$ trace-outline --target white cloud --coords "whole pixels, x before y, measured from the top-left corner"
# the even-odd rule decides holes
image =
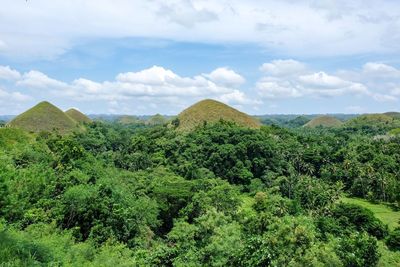
[[[30,71],[30,72],[23,74],[23,75],[19,81],[17,82],[17,86],[24,86],[32,88],[53,88],[55,89],[64,88],[68,86],[66,83],[48,77],[48,76],[41,72],[37,71]]]
[[[0,11],[0,54],[10,57],[52,58],[68,51],[81,39],[102,38],[122,38],[133,37],[156,38],[189,42],[216,43],[253,43],[291,56],[314,55],[334,56],[373,53],[397,53],[400,47],[399,2],[387,0],[366,2],[361,0],[351,1],[246,1],[234,0],[230,1],[190,0],[154,1],[130,0],[109,1],[103,0],[89,0],[84,2],[76,0],[64,1],[34,0],[36,1],[7,1],[7,5],[3,5]]]
[[[8,66],[0,66],[0,81],[1,79],[6,80],[16,80],[20,78],[21,74],[17,71],[13,69],[12,69]]]
[[[301,62],[290,59],[286,60],[274,60],[268,63],[264,63],[260,68],[260,70],[266,73],[266,75],[279,76],[294,75],[295,74],[302,73],[306,68],[305,64],[301,63]]]
[[[180,79],[176,74],[171,71],[158,66],[152,66],[154,67],[137,72],[132,72],[122,73],[117,75],[116,80],[123,83],[136,83],[143,84],[158,85],[162,85],[172,81]]]
[[[4,90],[0,89],[0,102],[3,103],[12,103],[12,101],[17,102],[23,102],[28,101],[32,99],[30,96],[23,94],[19,92],[8,92]]]
[[[368,75],[379,76],[385,78],[400,78],[400,70],[397,69],[389,65],[381,63],[373,62],[369,62],[364,65],[362,69],[365,74]]]
[[[165,17],[170,21],[176,23],[185,27],[192,28],[198,23],[210,22],[213,21],[218,20],[218,15],[211,11],[204,8],[194,6],[194,1],[188,0],[179,0],[177,1],[169,1],[167,2],[163,1],[159,1],[161,6],[157,13],[159,16]]]
[[[228,68],[224,67],[220,68],[218,68],[213,71],[209,74],[204,74],[205,77],[209,78],[209,79],[217,84],[219,84],[227,86],[239,86],[245,82],[245,80],[243,77],[232,70]]]
[[[3,50],[5,50],[7,47],[6,43],[4,41],[0,40],[0,51]]]
[[[390,95],[381,94],[377,93],[373,93],[370,95],[374,98],[373,99],[379,102],[394,102],[398,100],[397,97]]]
[[[259,95],[263,98],[287,98],[298,97],[302,96],[302,92],[296,88],[295,87],[294,85],[287,81],[276,81],[265,79],[262,80],[258,82],[257,81],[256,88],[257,90]]]
[[[5,89],[0,91],[0,100],[3,106],[0,111],[17,110],[5,104],[13,103],[17,104],[28,101],[47,99],[68,103],[63,107],[68,107],[80,103],[88,110],[107,110],[114,113],[127,113],[146,114],[160,112],[176,113],[194,102],[206,98],[211,98],[252,111],[274,105],[285,99],[291,106],[279,105],[279,109],[284,113],[287,109],[307,103],[317,103],[332,104],[332,110],[336,109],[336,104],[340,105],[343,113],[350,106],[382,105],[394,109],[400,97],[399,83],[396,74],[398,69],[387,64],[370,62],[357,69],[328,72],[310,69],[306,67],[298,68],[289,68],[284,60],[275,60],[262,65],[271,68],[267,71],[261,67],[261,76],[255,83],[253,88],[240,88],[245,81],[244,77],[227,67],[218,68],[208,73],[203,73],[188,77],[179,75],[171,70],[159,66],[155,66],[134,72],[125,72],[117,74],[114,79],[103,81],[97,81],[79,77],[71,82],[63,81],[48,76],[40,71],[34,70],[22,74],[10,67],[0,68],[7,77],[14,77],[0,83]],[[305,66],[302,62],[293,60],[294,65]],[[325,106],[320,106],[323,111]]]
[[[259,105],[263,103],[259,100],[257,100],[251,99],[247,96],[243,92],[238,90],[235,90],[230,93],[224,94],[217,98],[219,100],[226,103],[233,105]]]
[[[299,81],[308,86],[320,88],[333,88],[331,89],[337,88],[341,88],[346,87],[351,85],[351,82],[347,81],[344,80],[338,77],[329,75],[324,72],[320,71],[322,72],[314,73],[309,75],[305,75],[299,76]]]
[[[390,91],[391,94],[395,96],[400,96],[400,86],[399,88],[395,88]]]
[[[159,66],[155,66],[136,72],[127,72],[118,74],[114,80],[110,81],[94,81],[83,78],[79,78],[69,83],[52,78],[41,72],[33,70],[21,75],[19,79],[15,81],[15,86],[43,94],[48,96],[51,95],[63,99],[70,99],[76,101],[86,102],[97,101],[106,101],[113,104],[109,107],[116,111],[115,103],[130,101],[141,99],[143,103],[151,102],[156,105],[159,100],[162,104],[166,103],[170,105],[174,104],[185,103],[190,99],[214,98],[229,104],[242,105],[251,105],[260,104],[260,101],[256,101],[249,98],[246,94],[235,87],[243,83],[244,78],[229,68],[218,68],[208,74],[203,74],[192,77],[182,77],[172,71]]]
[[[258,81],[256,85],[256,89],[260,97],[268,99],[279,98],[317,97],[336,97],[348,95],[360,97],[361,96],[368,97],[379,102],[392,102],[397,101],[396,93],[398,93],[397,89],[394,89],[390,92],[381,92],[374,86],[367,82],[369,80],[365,76],[372,71],[382,77],[388,77],[387,73],[392,74],[398,70],[388,65],[367,63],[363,66],[362,70],[355,72],[342,71],[338,74],[347,77],[345,78],[336,75],[328,74],[324,71],[314,72],[304,67],[302,63],[295,61],[297,66],[301,66],[304,68],[297,68],[302,71],[292,72],[292,75],[282,76],[282,71],[277,67],[276,60],[269,63],[264,63],[260,69],[265,72],[265,76]],[[350,78],[357,77],[355,81]]]

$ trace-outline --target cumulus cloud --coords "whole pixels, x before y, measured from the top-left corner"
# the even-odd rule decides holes
[[[322,71],[320,72],[314,73],[309,75],[305,75],[299,76],[299,81],[308,86],[320,88],[341,88],[349,86],[352,82],[346,81],[338,77],[326,74],[326,73]]]
[[[242,85],[245,81],[245,80],[242,76],[230,69],[225,67],[221,67],[216,69],[209,74],[204,74],[204,76],[208,78],[212,81],[218,84],[221,84],[229,87],[233,85],[233,87]]]
[[[19,92],[8,92],[0,88],[0,102],[3,103],[9,103],[13,101],[18,102],[23,102],[28,101],[32,99],[30,96],[23,94]]]
[[[298,61],[290,59],[286,59],[288,60],[274,60],[268,63],[264,63],[260,68],[261,71],[265,72],[265,74],[275,76],[283,76],[292,75],[304,72],[306,68],[305,64],[302,63]]]
[[[122,73],[117,75],[116,80],[120,82],[133,83],[147,84],[156,85],[161,85],[169,82],[175,80],[179,79],[178,75],[177,75],[170,70],[167,70],[161,67],[157,66],[152,67],[138,72],[132,72]]]
[[[357,69],[334,71],[315,70],[296,60],[274,60],[263,64],[260,68],[260,78],[254,83],[244,89],[245,78],[233,70],[227,67],[220,67],[208,73],[203,73],[189,77],[180,75],[169,69],[159,66],[153,66],[142,70],[118,73],[113,79],[96,81],[84,78],[80,78],[70,81],[61,81],[36,70],[21,73],[7,66],[0,67],[0,71],[3,75],[0,83],[5,89],[0,90],[0,99],[3,106],[2,110],[13,110],[4,108],[6,104],[29,102],[34,100],[51,99],[67,103],[66,107],[80,103],[86,107],[91,107],[95,110],[100,110],[115,113],[126,113],[147,114],[166,111],[173,115],[194,102],[206,98],[211,98],[252,111],[258,110],[276,105],[281,101],[299,104],[310,103],[310,110],[312,105],[318,105],[322,103],[332,103],[332,111],[336,104],[341,105],[341,112],[350,110],[349,106],[362,106],[371,105],[395,108],[400,96],[398,69],[392,65],[376,62],[368,62]],[[284,114],[289,106],[278,105]]]
[[[16,80],[20,78],[21,74],[17,71],[13,69],[12,69],[8,66],[1,66],[0,64],[0,81],[1,79],[6,80]]]
[[[363,72],[367,75],[379,76],[385,78],[400,78],[400,70],[396,69],[396,68],[386,64],[375,62],[369,62],[365,64],[364,63],[363,69],[362,67]]]
[[[197,75],[193,77],[182,77],[171,70],[158,66],[154,66],[149,68],[135,72],[127,72],[116,75],[115,79],[111,81],[95,81],[83,78],[76,79],[71,82],[65,82],[52,78],[41,72],[33,70],[23,74],[15,82],[16,87],[29,89],[39,93],[56,96],[60,98],[86,102],[95,101],[107,101],[110,105],[110,109],[116,110],[115,103],[140,99],[145,102],[151,102],[156,105],[158,101],[171,105],[186,102],[191,99],[214,98],[229,104],[240,105],[249,105],[260,104],[260,102],[249,98],[246,94],[237,88],[244,82],[244,78],[229,68],[218,68],[210,73]]]
[[[288,81],[282,80],[265,78],[257,82],[256,86],[259,96],[263,98],[288,98],[299,97],[303,95],[303,93],[294,85]]]
[[[219,97],[217,97],[217,99],[223,102],[228,103],[234,105],[261,105],[262,103],[260,100],[254,99],[249,98],[245,93],[236,89],[232,91],[232,92],[224,94]]]
[[[391,66],[379,63],[368,62],[358,71],[341,71],[335,75],[327,73],[323,71],[314,72],[314,71],[306,68],[301,62],[284,60],[275,60],[264,64],[260,68],[266,76],[262,77],[256,84],[256,89],[260,97],[268,99],[279,98],[318,97],[337,97],[346,95],[353,96],[365,96],[379,102],[393,102],[398,100],[397,97],[400,93],[398,87],[391,90],[378,90],[376,84],[383,86],[388,86],[386,82],[382,82],[382,77],[387,80],[387,77],[397,77],[398,70]],[[371,82],[372,76],[376,77]],[[283,70],[291,70],[286,72]],[[291,66],[298,66],[297,68]]]
[[[63,82],[48,77],[48,76],[41,72],[37,71],[31,71],[29,72],[24,74],[21,78],[17,83],[18,86],[24,86],[34,88],[55,88],[55,89],[68,87],[67,86],[67,84]]]

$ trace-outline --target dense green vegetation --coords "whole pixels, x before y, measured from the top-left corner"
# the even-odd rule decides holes
[[[385,139],[374,137],[399,126],[383,123],[364,126],[360,122],[338,128],[286,129],[275,126],[264,126],[259,129],[251,129],[239,126],[231,122],[220,121],[201,125],[190,132],[177,131],[174,124],[161,126],[97,122],[86,125],[86,130],[63,136],[50,132],[30,133],[11,128],[0,128],[0,262],[5,266],[394,266],[399,265],[400,230],[397,225],[371,206],[367,205],[368,201],[387,203],[393,207],[392,214],[397,217],[400,200],[400,138],[395,136]]]
[[[398,208],[394,208],[387,205],[383,203],[371,203],[371,202],[364,199],[358,198],[352,198],[344,197],[340,199],[345,203],[349,203],[358,205],[366,208],[372,211],[376,217],[386,224],[388,225],[389,229],[394,229],[400,226],[400,212],[398,212]]]

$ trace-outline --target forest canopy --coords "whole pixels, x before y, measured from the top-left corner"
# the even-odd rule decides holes
[[[398,208],[400,201],[399,165],[400,161],[400,139],[396,134],[384,139],[375,137],[392,129],[387,125],[359,126],[360,121],[334,128],[283,128],[276,126],[263,126],[259,129],[250,129],[225,121],[202,125],[189,132],[176,131],[171,125],[129,124],[96,121],[85,125],[85,129],[66,135],[50,132],[28,133],[14,128],[0,128],[0,261],[7,266],[285,266],[392,266],[399,263],[399,228],[386,226],[371,210],[359,205],[341,201],[343,196],[360,198]]]

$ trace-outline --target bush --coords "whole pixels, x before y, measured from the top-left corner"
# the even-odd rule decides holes
[[[390,233],[386,240],[386,243],[388,247],[392,250],[400,251],[400,227],[397,227],[395,230]]]
[[[358,233],[353,234],[348,237],[342,238],[339,240],[336,249],[337,254],[343,262],[344,266],[353,267],[359,267],[376,266],[379,260],[380,255],[378,251],[378,247],[376,238],[370,236],[364,232],[360,234]]]
[[[388,233],[388,227],[382,223],[379,219],[377,219],[371,211],[358,205],[341,203],[334,208],[333,213],[334,218],[338,219],[340,225],[345,229],[354,229],[358,231],[365,231],[379,239],[384,238]]]

